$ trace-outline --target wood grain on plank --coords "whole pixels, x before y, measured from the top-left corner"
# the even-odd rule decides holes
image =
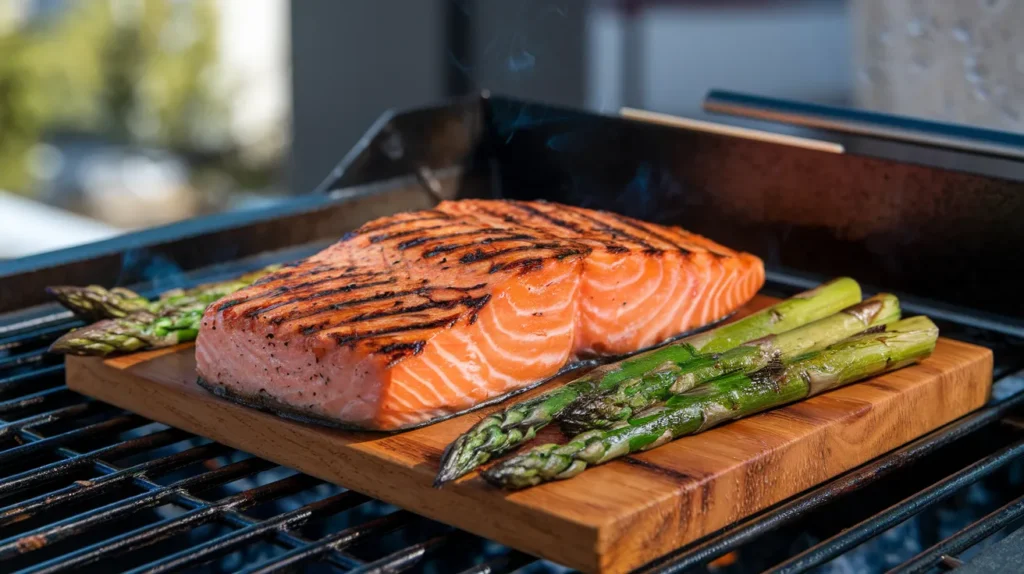
[[[624,572],[844,472],[935,429],[985,404],[991,387],[992,355],[988,349],[941,338],[933,356],[920,364],[670,443],[654,450],[597,466],[573,479],[511,493],[492,488],[474,474],[440,490],[430,487],[444,447],[496,406],[397,435],[344,432],[297,423],[221,400],[195,385],[195,361],[192,345],[110,359],[68,357],[68,385],[73,389],[175,427],[179,427],[528,552],[588,572]],[[771,303],[771,298],[759,297],[736,317]],[[549,440],[558,434],[549,430],[540,438]]]

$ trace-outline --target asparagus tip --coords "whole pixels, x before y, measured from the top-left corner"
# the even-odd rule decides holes
[[[87,288],[65,285],[44,287],[45,292],[63,306],[68,309],[77,314],[81,314],[87,311],[91,311],[91,309],[84,309],[81,304],[75,300],[75,296],[80,296]]]
[[[69,342],[69,334],[61,337],[54,341],[48,348],[48,352],[55,354],[75,354],[75,348]]]
[[[432,484],[433,488],[438,490],[443,489],[444,486],[460,477],[461,475],[454,473],[450,473],[443,475],[440,472],[435,478]]]
[[[69,286],[58,285],[60,286],[48,286],[43,289],[49,295],[56,298],[60,297]]]
[[[523,464],[533,452],[528,452],[493,466],[484,470],[480,473],[486,482],[493,486],[508,490],[518,490],[539,485],[548,480],[535,470],[528,468],[530,464]]]
[[[54,341],[47,349],[48,353],[76,356],[106,356],[110,354],[111,349],[102,348],[98,345],[90,345],[82,341],[78,336],[77,331],[71,331]]]
[[[433,483],[434,488],[441,488],[446,484],[470,472],[478,466],[477,461],[481,458],[485,457],[484,453],[476,452],[477,449],[469,449],[465,447],[467,435],[464,434],[448,445],[442,455],[439,470]]]

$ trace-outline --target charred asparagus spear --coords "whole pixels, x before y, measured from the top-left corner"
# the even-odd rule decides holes
[[[938,329],[928,318],[922,316],[889,324],[884,331],[862,334],[786,366],[775,364],[752,374],[734,373],[717,378],[689,391],[672,397],[667,401],[610,430],[591,430],[577,436],[565,445],[546,444],[502,462],[482,473],[487,482],[504,488],[517,489],[575,476],[591,465],[601,464],[627,454],[654,448],[681,436],[698,433],[723,422],[803,399],[865,378],[905,366],[930,355],[938,338]]]
[[[197,336],[205,305],[197,305],[192,307],[171,310],[159,316],[144,311],[123,317],[103,320],[70,332],[56,340],[50,347],[51,352],[75,355],[85,355],[104,356],[116,353],[124,353],[166,347],[194,340]]]
[[[533,438],[538,430],[550,423],[556,415],[581,397],[607,391],[627,381],[637,379],[647,373],[668,363],[681,365],[701,354],[722,352],[749,341],[773,334],[781,333],[833,314],[861,300],[860,286],[853,279],[840,278],[786,300],[740,320],[635,356],[626,360],[600,367],[570,383],[487,416],[448,446],[443,455],[435,486],[440,486],[470,472],[494,456],[504,453]]]
[[[82,319],[90,322],[108,318],[123,317],[133,313],[150,309],[150,301],[135,292],[125,288],[118,287],[108,290],[96,284],[83,287],[75,286],[63,286],[47,287],[47,292],[54,297],[66,308]]]
[[[570,436],[589,430],[609,428],[654,404],[722,375],[735,372],[752,373],[765,367],[774,361],[790,362],[796,357],[825,348],[872,327],[881,326],[900,319],[899,301],[894,295],[880,294],[842,310],[838,313],[786,332],[751,341],[720,354],[705,355],[682,365],[668,362],[633,381],[622,384],[607,392],[579,399],[564,410],[557,418],[563,431]]]
[[[77,355],[95,355],[102,356],[165,347],[194,340],[197,336],[202,315],[208,305],[250,284],[280,267],[271,266],[228,281],[208,284],[184,291],[176,290],[164,294],[156,301],[150,302],[126,289],[103,290],[99,288],[61,287],[64,298],[75,297],[75,307],[61,301],[78,313],[92,308],[94,313],[104,313],[107,318],[82,328],[71,331],[56,340],[50,347],[50,352]],[[127,312],[130,300],[134,306],[139,300],[147,302],[144,307]]]
[[[230,280],[202,285],[186,290],[177,289],[163,293],[157,301],[151,301],[127,288],[117,287],[108,290],[98,285],[82,286],[57,286],[47,288],[47,292],[53,296],[65,307],[86,321],[95,321],[111,318],[121,318],[142,311],[146,311],[153,314],[160,314],[179,308],[202,304],[207,305],[235,291],[251,284],[260,278],[280,268],[277,264]]]

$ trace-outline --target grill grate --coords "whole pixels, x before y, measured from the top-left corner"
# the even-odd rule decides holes
[[[62,312],[0,328],[0,555],[5,571],[55,572],[72,570],[150,572],[189,571],[225,571],[270,572],[308,566],[347,572],[453,571],[508,572],[531,564],[542,571],[557,567],[457,530],[213,442],[78,395],[63,386],[64,369],[59,359],[45,354],[45,346],[78,323]],[[469,551],[439,552],[449,546]]]
[[[45,346],[78,323],[63,311],[0,327],[0,556],[6,569],[42,572],[73,570],[149,572],[190,571],[271,572],[299,567],[349,572],[464,572],[560,571],[557,566],[238,451],[75,394],[63,385],[63,363],[45,353]],[[944,335],[980,342],[995,349],[997,382],[992,403],[981,410],[828,483],[678,551],[645,568],[643,572],[723,571],[805,572],[857,554],[895,530],[960,498],[965,490],[1023,468],[1024,426],[1014,416],[1024,410],[1021,341],[972,326],[940,322]],[[942,533],[929,548],[904,557],[898,571],[917,572],[953,568],[978,548],[1021,523],[1024,508],[1018,480],[1005,480],[998,496],[974,506],[954,532]],[[771,295],[786,296],[797,290],[774,281],[765,290]],[[780,545],[779,538],[801,542]],[[210,279],[197,274],[190,282]]]

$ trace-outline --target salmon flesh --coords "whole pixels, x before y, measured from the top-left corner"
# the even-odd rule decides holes
[[[318,254],[272,274],[210,306],[203,317],[196,353],[202,385],[220,394],[292,416],[370,430],[400,430],[461,412],[549,378],[578,357],[628,354],[725,317],[751,299],[764,283],[763,262],[755,256],[730,249],[677,227],[659,226],[615,214],[551,203],[490,200],[445,201],[432,210],[402,213],[371,221]]]

